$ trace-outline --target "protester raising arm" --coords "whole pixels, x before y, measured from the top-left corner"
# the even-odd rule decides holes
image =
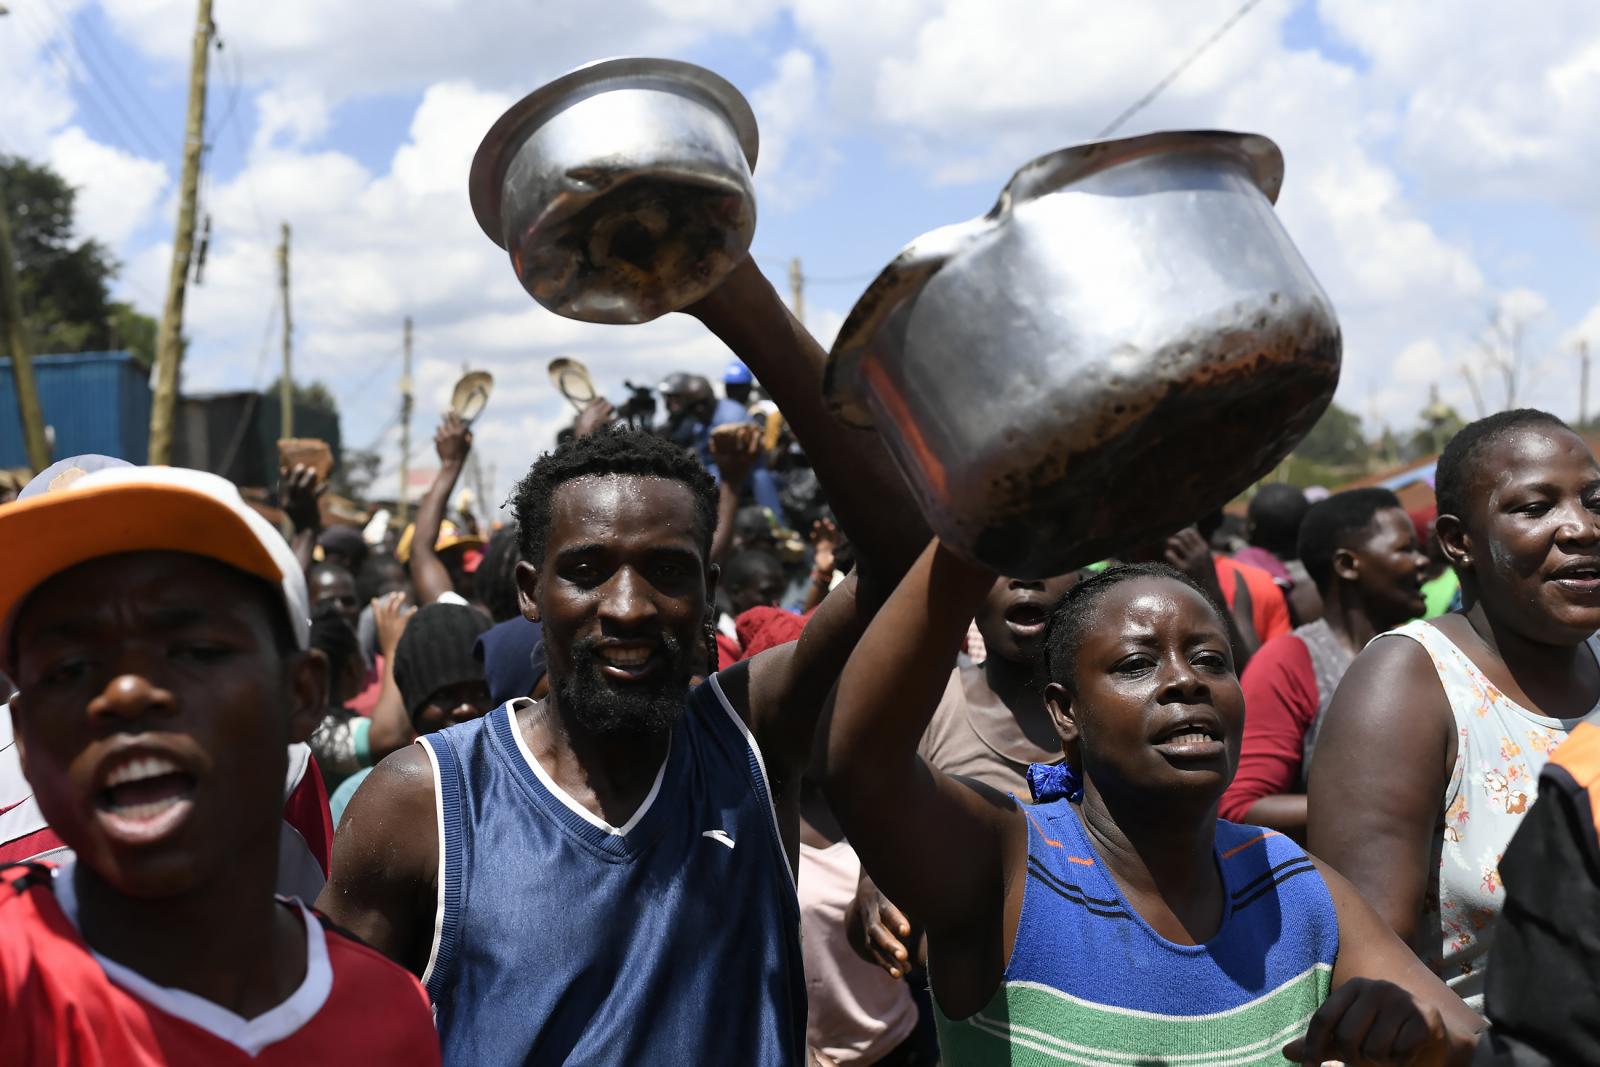
[[[810,461],[839,524],[856,547],[858,558],[883,568],[884,596],[915,558],[930,534],[881,438],[876,433],[844,427],[831,417],[821,402],[821,383],[827,354],[787,308],[751,258],[746,258],[714,293],[687,310],[719,337],[750,369],[782,413]]]
[[[313,561],[313,552],[321,526],[320,497],[327,487],[319,478],[315,468],[306,464],[296,464],[291,468],[280,468],[280,491],[283,509],[295,529],[290,544],[303,570],[309,570]]]
[[[373,711],[368,743],[372,760],[375,764],[389,754],[402,748],[414,739],[415,734],[394,676],[395,651],[409,619],[417,609],[406,606],[404,593],[397,592],[375,599],[372,603],[380,653],[383,659],[382,687],[378,701]]]
[[[725,561],[733,542],[735,517],[740,503],[739,487],[746,482],[759,454],[760,431],[757,426],[739,424],[713,429],[709,444],[711,455],[720,475],[717,520],[710,556],[711,562],[719,565]]]
[[[850,580],[840,584],[814,614],[798,642],[774,648],[723,673],[721,685],[735,709],[751,727],[766,761],[786,850],[793,862],[798,853],[800,772],[809,764],[817,719],[826,698],[872,614],[926,542],[929,532],[879,436],[842,427],[825,410],[820,397],[826,353],[790,312],[751,259],[746,259],[715,292],[687,310],[718,335],[753,372],[785,416],[807,456],[842,529],[855,547],[859,567]]]
[[[841,677],[828,730],[824,781],[829,803],[881,892],[929,931],[930,943],[939,945],[940,1004],[949,1015],[963,1016],[982,1006],[999,981],[1016,924],[1017,909],[1008,909],[1004,872],[1026,847],[1023,825],[1014,805],[993,790],[954,779],[926,765],[916,749],[943,693],[964,633],[994,581],[994,575],[965,562],[936,541],[919,559],[867,629]]]
[[[446,594],[455,592],[449,572],[437,555],[435,548],[449,498],[461,474],[472,445],[472,436],[468,422],[452,412],[445,415],[435,436],[435,446],[441,465],[433,483],[418,504],[409,565],[419,606],[431,604]]]

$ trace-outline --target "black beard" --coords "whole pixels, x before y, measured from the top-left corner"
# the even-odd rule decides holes
[[[600,675],[594,651],[599,641],[591,638],[577,642],[572,649],[573,671],[569,677],[553,681],[562,715],[585,732],[595,736],[646,735],[660,734],[672,726],[685,712],[692,670],[683,661],[682,646],[672,634],[661,633],[660,640],[667,659],[672,666],[669,672],[654,683],[617,686]]]

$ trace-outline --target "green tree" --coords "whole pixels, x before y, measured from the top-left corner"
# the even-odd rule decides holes
[[[1333,402],[1295,450],[1295,456],[1320,466],[1341,468],[1365,466],[1370,457],[1370,449],[1362,433],[1359,417]]]
[[[310,382],[294,382],[291,387],[293,400],[296,405],[335,415],[339,412],[337,401],[330,389],[322,381],[314,380]],[[282,378],[281,374],[262,390],[266,396],[276,396],[281,386]]]
[[[154,357],[155,320],[110,297],[109,287],[120,267],[104,246],[93,240],[74,239],[75,190],[53,170],[17,157],[0,156],[0,184],[11,213],[13,243],[24,321],[31,346],[36,353],[75,352],[122,348],[129,349],[147,370]]]

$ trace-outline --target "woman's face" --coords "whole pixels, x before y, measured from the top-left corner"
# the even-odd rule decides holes
[[[1175,579],[1148,577],[1128,580],[1108,590],[1092,608],[1073,668],[1074,693],[1053,683],[1045,694],[1061,739],[1069,750],[1074,747],[1087,794],[1189,792],[1209,804],[1221,796],[1237,766],[1244,722],[1244,703],[1224,625],[1202,595]]]
[[[1468,486],[1466,516],[1440,516],[1438,530],[1450,561],[1474,576],[1477,596],[1490,617],[1528,639],[1553,644],[1577,644],[1600,628],[1600,468],[1580,437],[1559,427],[1526,427],[1487,444],[1477,456],[1476,471]]]

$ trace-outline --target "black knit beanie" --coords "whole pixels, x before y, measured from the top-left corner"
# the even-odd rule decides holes
[[[477,637],[491,626],[488,619],[474,608],[459,604],[433,603],[418,610],[410,619],[395,650],[394,677],[407,713],[412,718],[433,694],[444,687],[463,682],[484,679],[483,667],[473,654]]]

